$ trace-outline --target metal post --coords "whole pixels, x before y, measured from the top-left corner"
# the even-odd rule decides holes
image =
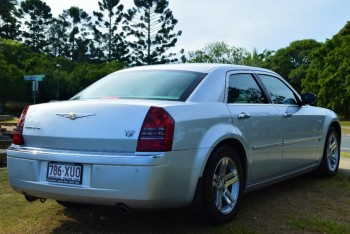
[[[36,96],[35,83],[37,81],[32,81],[33,91],[33,102],[35,105],[36,101]]]
[[[33,99],[33,103],[36,104],[36,97],[38,90],[38,81],[34,80],[32,82],[32,87]]]

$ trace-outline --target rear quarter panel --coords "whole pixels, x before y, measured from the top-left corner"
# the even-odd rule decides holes
[[[323,151],[327,135],[328,131],[331,126],[335,126],[339,127],[339,136],[341,136],[340,120],[339,119],[336,113],[331,110],[323,108],[317,107],[312,107],[315,114],[315,115],[319,115],[322,116],[324,120],[322,128],[322,133],[320,143],[320,147],[318,153],[319,160],[321,160],[323,155]]]
[[[167,107],[166,110],[172,115],[175,120],[175,131],[174,136],[173,151],[180,151],[195,150],[195,155],[188,155],[188,160],[184,161],[185,164],[190,163],[186,167],[190,166],[192,169],[192,177],[197,181],[199,177],[201,177],[205,167],[205,165],[214,147],[224,140],[231,138],[239,138],[236,130],[233,125],[231,116],[225,104],[221,103],[211,103],[207,104],[199,103],[185,103],[182,105]]]

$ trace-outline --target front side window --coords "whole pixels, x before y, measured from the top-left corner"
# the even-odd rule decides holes
[[[269,95],[270,95],[272,101],[276,104],[293,104],[297,105],[298,103],[294,93],[286,84],[276,77],[267,75],[259,75],[267,90]]]
[[[200,82],[206,74],[202,73],[183,71],[154,70],[150,71],[134,71],[114,73],[103,78],[71,98],[72,100],[91,99],[145,99],[166,100],[183,101],[187,99],[188,97]]]
[[[266,100],[262,93],[260,88],[251,74],[234,74],[229,77],[228,99],[227,103],[266,103]]]

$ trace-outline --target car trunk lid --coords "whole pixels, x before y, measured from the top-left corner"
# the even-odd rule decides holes
[[[66,150],[92,151],[135,152],[140,129],[151,104],[147,102],[136,102],[124,100],[91,100],[87,101],[69,101],[43,104],[30,106],[26,116],[23,131],[24,147],[59,149]]]

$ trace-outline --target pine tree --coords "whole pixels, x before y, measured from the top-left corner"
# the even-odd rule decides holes
[[[20,27],[20,23],[17,19],[17,17],[20,17],[20,11],[18,11],[16,7],[18,1],[14,0],[1,0],[0,3],[0,37],[3,38],[10,39],[15,40],[13,39],[18,39],[20,34],[21,34]]]
[[[67,21],[55,18],[54,18],[50,26],[49,31],[49,53],[55,56],[66,56],[65,49],[67,46],[68,41],[68,37],[67,30],[69,25]]]
[[[106,56],[107,61],[117,60],[118,61],[126,61],[128,52],[127,44],[125,40],[125,36],[123,31],[120,29],[123,27],[119,26],[124,18],[124,14],[123,12],[124,6],[120,2],[120,0],[102,0],[98,2],[100,11],[98,12],[94,11],[93,13],[97,19],[94,26],[95,39],[98,43],[100,48],[106,52],[105,58]]]
[[[183,31],[173,32],[174,28],[178,21],[174,17],[171,10],[168,8],[169,2],[166,0],[134,0],[135,7],[129,10],[127,14],[127,24],[124,28],[128,33],[128,35],[133,37],[134,41],[130,42],[130,46],[133,50],[131,57],[131,61],[130,65],[161,64],[165,63],[176,62],[178,58],[174,58],[175,53],[166,53],[170,48],[174,47],[177,41],[177,37],[181,35]]]
[[[27,26],[21,35],[25,38],[25,43],[33,48],[37,51],[47,51],[47,38],[48,28],[51,23],[52,18],[51,9],[46,3],[40,0],[27,0],[21,3],[21,8],[24,14],[24,18],[25,20],[24,24]]]
[[[66,46],[65,44],[64,52],[65,56],[69,58],[73,61],[77,61],[80,62],[85,61],[89,59],[89,46],[92,41],[88,36],[91,34],[91,27],[92,29],[91,21],[91,17],[84,10],[77,7],[72,7],[64,11],[59,17],[60,22],[61,20],[61,25],[66,28],[66,31],[68,39]]]

